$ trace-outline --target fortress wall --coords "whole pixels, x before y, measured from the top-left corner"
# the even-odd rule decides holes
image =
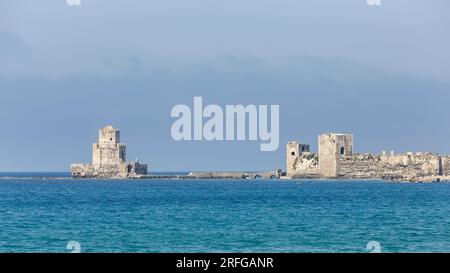
[[[392,155],[383,155],[380,157],[383,164],[382,167],[387,168],[385,169],[393,168],[397,171],[400,170],[407,178],[412,176],[417,177],[431,176],[435,176],[439,175],[440,171],[440,167],[439,156],[435,154],[429,153],[406,153],[408,154]]]
[[[291,177],[302,178],[314,178],[319,176],[319,157],[317,153],[313,153],[307,152],[308,153],[303,153],[299,156],[297,158],[295,162],[294,163],[294,170],[291,176]]]
[[[126,178],[128,175],[128,164],[124,164],[104,165],[82,164],[73,164],[71,167],[72,177],[83,178]]]
[[[379,157],[371,154],[354,154],[348,155],[341,156],[339,164],[338,177],[347,178],[363,179],[374,178],[381,178],[381,170],[379,162],[380,161]]]
[[[413,180],[422,177],[438,176],[440,168],[439,156],[429,153],[407,153],[409,154],[389,155],[357,154],[342,156],[339,165],[339,177],[344,178],[358,178],[362,179],[367,178],[384,178]]]

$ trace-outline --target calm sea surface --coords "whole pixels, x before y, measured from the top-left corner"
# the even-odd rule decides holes
[[[70,252],[66,248],[68,241],[80,242],[82,252],[365,252],[369,241],[379,241],[383,252],[450,252],[450,183],[416,184],[403,184],[374,181],[370,182],[330,181],[326,182],[263,180],[199,180],[135,180],[129,181],[105,180],[95,181],[83,180],[75,181],[65,178],[66,174],[0,174],[0,190],[0,252]],[[31,178],[35,176],[44,176],[49,178]]]

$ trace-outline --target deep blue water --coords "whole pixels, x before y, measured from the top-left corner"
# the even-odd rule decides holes
[[[7,179],[0,179],[0,252],[68,252],[65,247],[70,240],[80,242],[82,252],[365,252],[368,241],[379,241],[383,252],[450,252],[450,183],[416,184],[402,184],[377,181],[369,182],[330,181],[305,182],[270,180],[239,181],[221,180],[189,180],[75,181],[68,179],[37,179],[29,177],[50,177],[46,175],[27,174],[28,180],[9,175]],[[68,174],[58,174],[51,177],[60,177]]]

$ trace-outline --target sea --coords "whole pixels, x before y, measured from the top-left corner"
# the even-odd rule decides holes
[[[450,252],[450,183],[398,183],[383,181],[337,181],[293,180],[131,180],[71,180],[68,173],[0,173],[0,253],[28,252],[51,253],[84,252],[89,253],[214,253],[218,252],[261,253],[350,253],[381,252],[393,253],[414,252]]]

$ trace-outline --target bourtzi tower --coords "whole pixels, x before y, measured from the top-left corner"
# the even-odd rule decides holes
[[[148,171],[148,165],[139,163],[137,160],[133,162],[126,162],[126,145],[120,142],[120,130],[117,129],[111,126],[107,126],[99,130],[99,138],[98,143],[93,144],[92,164],[73,164],[71,167],[72,177],[77,178],[133,178],[138,177],[141,175],[146,175]]]

